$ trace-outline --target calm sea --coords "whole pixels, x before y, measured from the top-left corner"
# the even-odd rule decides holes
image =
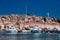
[[[1,34],[0,32],[0,40],[60,40],[60,34],[53,34],[55,33],[51,34],[41,33],[24,33],[12,34],[7,34],[3,33]]]

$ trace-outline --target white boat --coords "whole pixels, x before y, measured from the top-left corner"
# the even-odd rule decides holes
[[[41,32],[42,28],[41,30],[40,25],[35,24],[34,27],[31,32],[36,32],[34,33]]]
[[[16,34],[18,32],[16,28],[15,27],[11,27],[5,30],[7,32],[5,33]]]
[[[23,33],[27,32],[31,32],[31,30],[22,30]]]
[[[39,27],[34,27],[31,31],[32,32],[36,32],[34,33],[39,32]]]

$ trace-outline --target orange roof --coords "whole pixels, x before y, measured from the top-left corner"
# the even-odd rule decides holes
[[[32,16],[28,16],[28,18],[32,18]]]
[[[35,22],[33,21],[29,22],[24,24],[29,24],[27,25],[31,24],[35,24]]]
[[[35,22],[38,24],[45,24],[42,22]]]
[[[35,24],[35,23],[39,24],[43,24],[43,22],[38,22],[32,21],[28,23],[24,23],[27,24]]]

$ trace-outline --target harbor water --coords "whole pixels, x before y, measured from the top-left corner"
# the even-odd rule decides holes
[[[23,33],[11,34],[4,33],[0,33],[0,40],[60,40],[60,34],[54,34],[56,33],[49,34],[51,33]]]

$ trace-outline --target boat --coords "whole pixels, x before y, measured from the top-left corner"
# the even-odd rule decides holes
[[[41,34],[42,28],[39,28],[38,32],[39,30],[39,34],[40,32]]]
[[[58,34],[60,34],[60,28],[58,28]]]
[[[31,33],[38,33],[38,31],[39,33],[38,28],[33,28],[31,31]]]
[[[16,34],[18,32],[16,28],[13,26],[5,30],[6,33],[12,34]]]
[[[32,31],[31,30],[22,30],[23,33],[27,33]]]
[[[38,33],[40,30],[38,26],[34,26],[34,28],[30,31],[33,33]]]
[[[28,28],[26,28],[22,30],[22,32],[27,33],[27,32],[31,32],[32,31]]]
[[[52,32],[54,33],[58,33],[58,29],[54,28],[53,28]]]
[[[39,24],[35,24],[33,28],[31,30],[32,33],[41,33],[42,29],[40,25]]]

